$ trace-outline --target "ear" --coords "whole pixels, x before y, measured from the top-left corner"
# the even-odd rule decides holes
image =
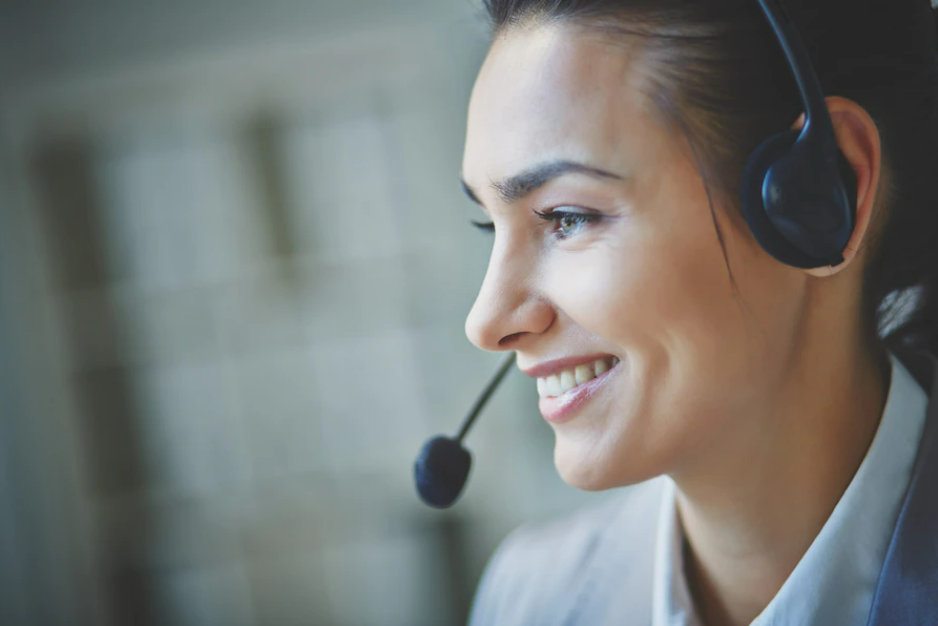
[[[881,171],[882,163],[881,140],[878,129],[868,112],[854,101],[838,96],[825,98],[833,124],[837,143],[856,175],[857,193],[857,211],[854,231],[843,253],[844,261],[835,267],[822,267],[803,271],[817,277],[832,276],[852,265],[868,236],[873,212],[876,208],[877,193],[881,183]],[[796,129],[802,128],[804,123],[803,113],[792,127]]]

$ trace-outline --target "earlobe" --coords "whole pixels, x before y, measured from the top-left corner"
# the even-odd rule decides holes
[[[840,265],[804,270],[813,276],[819,277],[834,276],[853,264],[868,237],[873,212],[879,210],[877,194],[880,184],[882,160],[880,135],[874,121],[865,109],[853,101],[842,97],[833,96],[826,99],[833,124],[838,146],[852,169],[856,180],[857,206],[855,227],[843,253],[844,260]],[[800,128],[804,122],[803,114],[792,128]]]

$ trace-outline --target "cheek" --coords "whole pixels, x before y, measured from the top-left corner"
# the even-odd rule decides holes
[[[553,284],[563,286],[556,295],[556,302],[572,320],[590,332],[627,350],[649,350],[653,344],[670,351],[690,349],[720,342],[727,333],[733,334],[741,330],[737,321],[739,310],[735,302],[725,262],[711,223],[709,231],[691,228],[681,230],[630,224],[591,249],[569,254],[555,264]]]
[[[564,287],[553,296],[572,322],[619,351],[631,366],[609,403],[598,410],[596,418],[576,428],[559,429],[554,459],[565,480],[577,486],[590,489],[629,484],[666,472],[700,440],[720,430],[731,414],[742,412],[730,404],[744,400],[728,390],[753,387],[743,383],[744,378],[757,375],[747,350],[749,332],[732,290],[726,264],[711,222],[694,228],[635,228],[618,236],[613,243],[569,254],[552,269],[551,282]]]
[[[727,264],[706,203],[703,217],[627,224],[589,248],[558,257],[551,271],[550,284],[556,285],[555,302],[575,324],[621,352],[633,365],[630,391],[616,403],[616,415],[624,411],[631,416],[616,428],[638,429],[656,440],[673,442],[715,426],[714,419],[724,419],[749,400],[743,389],[755,395],[773,378],[770,364],[780,362],[792,344],[792,330],[786,320],[796,317],[791,305],[784,305],[777,264],[753,251],[745,241],[745,235],[729,223],[720,225],[738,291],[734,293]]]

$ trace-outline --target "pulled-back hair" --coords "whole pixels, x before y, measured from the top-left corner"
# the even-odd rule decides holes
[[[785,0],[786,8],[807,47],[825,94],[849,98],[868,111],[881,134],[883,154],[883,181],[877,201],[883,204],[864,244],[870,247],[864,276],[862,321],[869,340],[881,337],[893,350],[925,349],[938,355],[938,50],[935,13],[928,0]],[[496,36],[518,24],[563,21],[601,30],[630,45],[644,69],[648,96],[665,124],[686,138],[711,197],[737,209],[733,219],[740,219],[738,193],[740,177],[748,156],[765,138],[788,129],[804,108],[777,40],[755,0],[483,0]]]

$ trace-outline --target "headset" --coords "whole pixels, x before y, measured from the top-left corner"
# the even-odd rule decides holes
[[[803,43],[781,0],[759,0],[759,4],[785,55],[798,88],[805,111],[805,125],[799,130],[788,130],[769,137],[760,144],[747,161],[740,185],[741,211],[756,240],[765,251],[783,264],[804,269],[838,265],[844,261],[842,254],[853,232],[856,220],[857,182],[853,170],[837,145],[833,127],[820,83]],[[469,475],[471,456],[461,443],[479,413],[514,361],[515,353],[504,358],[495,375],[475,403],[456,438],[438,436],[428,441],[421,450],[413,466],[418,494],[427,505],[437,508],[449,508],[458,499]]]

